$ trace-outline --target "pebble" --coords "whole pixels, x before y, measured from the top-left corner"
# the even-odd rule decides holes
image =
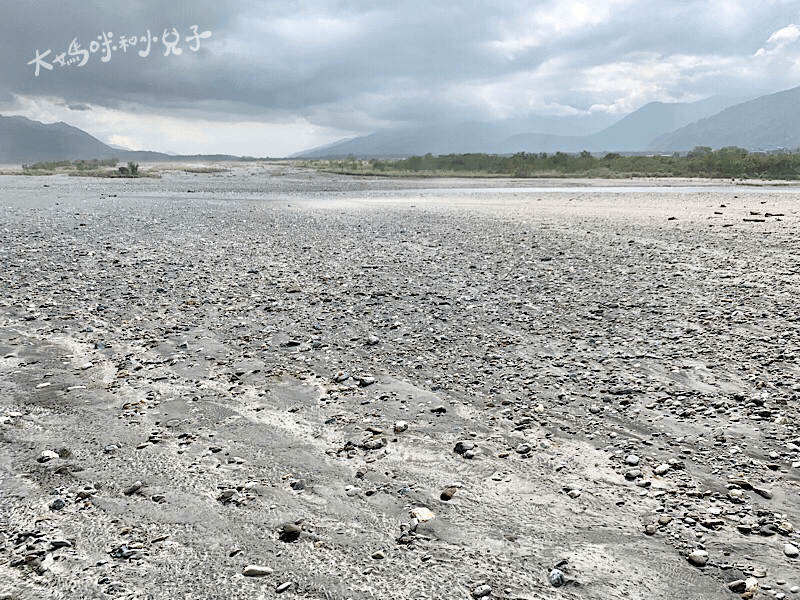
[[[276,587],[278,588],[276,588],[275,592],[279,594],[284,592],[288,590],[293,584],[292,582],[285,582]]]
[[[42,463],[59,458],[59,456],[56,452],[49,450],[43,450],[39,457],[38,462]]]
[[[62,498],[56,498],[51,502],[49,506],[51,510],[56,511],[62,510],[66,505],[66,501]]]
[[[141,481],[136,481],[130,486],[126,489],[123,491],[124,495],[130,496],[138,491],[142,488],[143,484]]]
[[[790,543],[786,543],[784,546],[783,551],[786,556],[790,558],[796,558],[800,554],[800,550],[794,545]]]
[[[354,497],[360,495],[363,491],[363,489],[357,486],[349,485],[345,487],[345,492],[348,497]]]
[[[458,489],[456,486],[451,486],[446,488],[441,492],[440,499],[444,501],[450,501],[456,493]]]
[[[435,518],[435,514],[429,509],[425,507],[417,507],[412,509],[410,515],[412,518],[416,519],[420,522],[425,522],[431,520]]]
[[[639,464],[640,460],[640,459],[637,455],[631,454],[632,455],[628,455],[625,459],[626,464],[633,466],[637,466]]]
[[[298,525],[292,522],[288,522],[283,525],[281,529],[280,539],[285,542],[289,542],[297,540],[300,536],[302,532],[302,528]]]
[[[487,596],[491,593],[491,587],[488,585],[482,585],[477,587],[472,590],[471,595],[474,598],[481,598]]]
[[[464,455],[466,452],[471,451],[475,448],[475,443],[467,440],[465,441],[460,441],[455,444],[454,450],[457,454]]]
[[[405,421],[397,421],[394,425],[394,432],[397,433],[401,433],[407,431],[409,426],[407,422]]]
[[[247,577],[261,577],[269,575],[275,571],[273,569],[267,566],[261,565],[256,565],[254,564],[246,566],[243,570],[241,574]]]
[[[695,550],[689,554],[688,557],[689,562],[696,566],[705,566],[709,560],[709,556],[707,551],[703,550]]]
[[[554,587],[559,587],[563,586],[566,581],[565,574],[559,569],[552,569],[549,574],[548,579],[550,583]]]
[[[371,555],[371,558],[375,560],[381,560],[385,558],[385,554],[382,550],[378,550]]]

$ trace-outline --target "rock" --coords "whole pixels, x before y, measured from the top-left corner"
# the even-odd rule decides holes
[[[631,454],[632,455],[628,455],[625,459],[625,463],[632,466],[636,466],[640,463],[640,459],[637,455]]]
[[[770,490],[764,489],[766,488],[753,487],[753,492],[766,499],[771,499],[773,498],[773,494]]]
[[[786,556],[790,558],[796,558],[800,555],[800,551],[797,547],[790,543],[786,543],[784,546],[783,551]]]
[[[655,474],[660,476],[666,474],[670,469],[670,465],[668,464],[663,464],[661,465],[660,465],[653,470]]]
[[[382,550],[378,550],[371,555],[371,558],[375,560],[381,560],[385,558],[385,554]]]
[[[474,449],[476,445],[472,441],[466,440],[457,442],[454,448],[454,452],[458,454],[464,455],[466,452]]]
[[[442,405],[441,405],[430,408],[430,412],[434,414],[444,414],[447,412],[447,408]]]
[[[548,579],[550,583],[553,587],[560,587],[564,585],[566,581],[566,577],[564,573],[559,569],[554,568],[549,572]]]
[[[743,599],[748,599],[753,597],[757,592],[759,588],[759,584],[757,579],[753,577],[745,579],[745,589],[742,596]]]
[[[261,565],[247,565],[242,571],[242,575],[248,577],[260,577],[267,576],[273,573],[275,571],[273,569],[267,566]]]
[[[298,491],[306,490],[307,482],[305,479],[299,479],[290,483],[290,486],[293,490]]]
[[[628,480],[634,480],[642,476],[642,471],[639,469],[634,469],[627,471],[625,474],[625,478]]]
[[[412,509],[410,515],[412,518],[416,519],[420,522],[425,522],[431,520],[435,518],[435,514],[429,509],[425,507],[417,507]]]
[[[224,503],[230,501],[237,493],[237,489],[225,489],[218,495],[217,500]]]
[[[532,448],[530,445],[531,444],[523,443],[519,445],[518,445],[515,450],[518,454],[527,454],[531,452]]]
[[[133,483],[133,484],[123,491],[124,495],[130,496],[137,492],[142,488],[143,484],[140,480]]]
[[[397,421],[394,425],[394,432],[397,433],[401,433],[407,431],[409,426],[407,422],[405,421]]]
[[[41,463],[49,462],[51,460],[58,459],[59,455],[55,452],[50,450],[43,450],[37,460]]]
[[[50,503],[49,508],[54,511],[58,511],[63,509],[66,505],[66,501],[61,497],[55,499]]]
[[[285,582],[276,587],[278,588],[276,588],[275,592],[279,594],[284,592],[288,590],[293,584],[292,582]]]
[[[645,528],[645,533],[648,535],[653,535],[656,533],[657,529],[656,525],[652,524],[648,524]]]
[[[451,500],[456,493],[458,489],[456,486],[451,486],[446,488],[441,492],[440,497],[441,501],[447,501]]]
[[[302,532],[302,529],[298,524],[289,522],[284,524],[281,528],[279,539],[284,542],[292,542],[298,540]]]
[[[729,583],[728,586],[729,590],[735,593],[740,593],[738,594],[744,593],[747,585],[746,581],[742,579],[738,579]]]
[[[704,566],[708,563],[709,557],[708,552],[704,550],[695,550],[688,555],[688,561],[692,564],[696,566]]]
[[[474,588],[471,592],[471,596],[474,598],[482,598],[488,596],[491,592],[491,587],[485,584]]]

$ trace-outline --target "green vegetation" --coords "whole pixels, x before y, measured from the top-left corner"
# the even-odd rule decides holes
[[[178,170],[188,173],[201,174],[209,174],[225,172],[230,170],[226,168],[216,167],[207,166],[209,167],[182,167]]]
[[[39,162],[29,165],[22,165],[22,175],[43,175],[66,174],[70,176],[113,178],[139,178],[143,177],[156,178],[161,176],[156,172],[139,172],[139,165],[131,161],[127,166],[121,166],[114,170],[119,161],[115,158],[109,159],[100,159],[65,161]]]
[[[586,151],[576,154],[557,152],[553,154],[519,153],[509,156],[478,154],[455,154],[439,156],[425,155],[396,160],[362,160],[351,157],[341,160],[314,161],[303,163],[324,171],[358,175],[427,176],[461,176],[540,178],[549,177],[625,178],[636,177],[669,177],[789,180],[800,180],[800,151],[792,152],[754,153],[734,146],[713,150],[709,147],[698,147],[684,155],[641,155],[625,156],[613,153],[598,157]]]

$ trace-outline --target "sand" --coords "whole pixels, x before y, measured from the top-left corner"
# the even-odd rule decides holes
[[[284,164],[252,164],[213,174],[167,172],[159,181],[7,176],[0,178],[0,597],[15,598],[519,598],[717,598],[791,593],[800,580],[791,547],[800,545],[798,394],[798,189],[714,181],[575,181],[357,178],[322,174]]]

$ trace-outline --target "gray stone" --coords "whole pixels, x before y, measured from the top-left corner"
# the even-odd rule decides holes
[[[708,552],[704,550],[695,550],[688,555],[688,561],[692,564],[696,566],[704,566],[708,563],[709,557]]]
[[[468,451],[475,449],[475,444],[472,442],[467,440],[465,441],[461,441],[457,442],[453,450],[458,454],[464,455]]]
[[[253,564],[245,567],[242,572],[242,575],[248,577],[261,577],[269,575],[275,571],[273,569],[267,566],[261,565],[257,565]]]

